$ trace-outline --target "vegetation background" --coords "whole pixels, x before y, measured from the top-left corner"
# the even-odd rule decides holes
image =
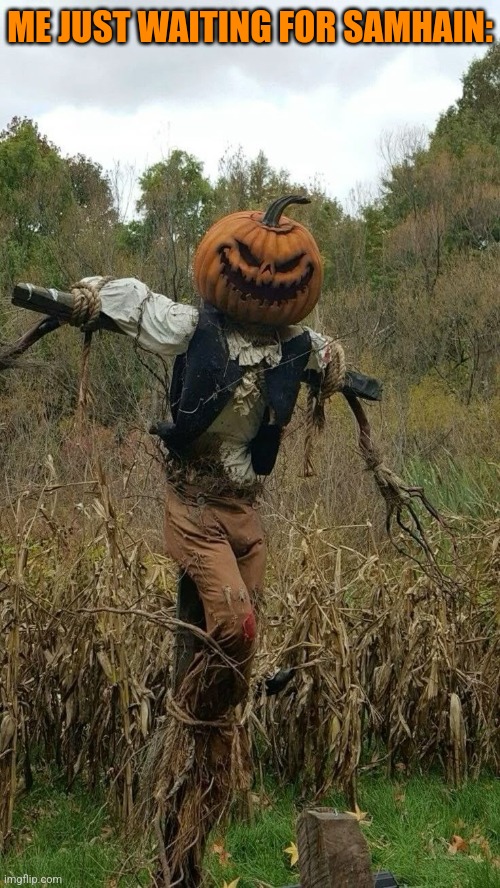
[[[292,183],[286,169],[272,169],[263,153],[250,160],[241,149],[222,158],[216,182],[207,180],[200,160],[179,149],[141,174],[136,217],[128,219],[123,199],[128,183],[120,170],[108,175],[88,157],[64,158],[29,119],[14,119],[0,136],[0,339],[11,341],[27,327],[28,314],[9,305],[12,286],[22,280],[63,289],[88,274],[134,275],[176,300],[195,301],[190,266],[199,239],[214,219],[239,208],[260,208],[281,193],[308,190],[312,203],[293,212],[314,232],[325,263],[324,293],[310,325],[342,339],[350,364],[384,379],[385,401],[369,414],[388,463],[425,490],[447,517],[451,533],[428,528],[443,575],[430,572],[416,562],[417,553],[391,554],[385,536],[383,510],[358,458],[351,419],[341,403],[331,403],[326,434],[317,443],[315,479],[301,478],[304,409],[300,405],[266,495],[265,511],[270,530],[271,556],[250,720],[258,766],[283,782],[297,781],[304,800],[340,786],[354,799],[359,766],[384,767],[389,775],[436,767],[454,785],[500,767],[499,517],[500,357],[500,45],[495,45],[464,74],[462,96],[441,116],[432,134],[405,131],[382,138],[387,170],[377,195],[353,195],[351,207],[342,207],[318,182]],[[70,787],[80,774],[90,787],[106,784],[125,823],[133,814],[139,750],[161,720],[172,646],[168,629],[174,606],[175,569],[162,555],[162,464],[146,428],[164,413],[168,369],[123,338],[104,333],[93,338],[87,421],[75,424],[82,347],[76,330],[62,328],[0,379],[0,590],[0,847],[11,844],[13,810],[20,772],[28,789],[33,782],[33,759],[56,763]],[[297,671],[292,693],[270,702],[261,693],[263,675],[288,664]],[[482,858],[490,873],[499,840],[497,831]]]

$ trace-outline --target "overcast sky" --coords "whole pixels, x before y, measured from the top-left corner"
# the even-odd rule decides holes
[[[139,45],[132,24],[128,45],[84,46],[54,44],[43,46],[6,45],[5,20],[2,15],[2,45],[0,55],[0,127],[4,127],[14,115],[31,117],[64,154],[83,153],[107,167],[132,165],[138,172],[166,156],[173,147],[188,150],[204,162],[206,173],[215,178],[219,159],[226,150],[241,146],[250,158],[262,149],[274,166],[287,168],[295,179],[305,184],[318,176],[330,194],[344,200],[353,187],[375,184],[384,164],[378,147],[384,132],[421,125],[431,129],[440,113],[461,95],[460,79],[471,60],[484,54],[487,46],[386,46],[346,45],[340,38],[336,44],[323,46],[279,45]],[[79,3],[65,1],[52,4],[54,22],[58,8],[79,7]],[[424,7],[455,8],[455,4],[425,2]],[[154,6],[167,4],[131,3],[128,8]],[[266,4],[274,16],[279,3]],[[331,5],[340,16],[346,6]],[[357,3],[358,8],[370,8],[370,4]],[[403,6],[421,6],[411,0]],[[209,1],[198,7],[214,7]],[[226,3],[234,8],[246,4]]]

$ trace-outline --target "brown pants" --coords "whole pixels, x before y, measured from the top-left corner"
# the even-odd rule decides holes
[[[203,707],[204,717],[216,717],[215,713],[241,701],[246,695],[256,643],[256,623],[254,604],[262,588],[265,570],[266,550],[261,520],[256,504],[237,498],[198,494],[194,491],[180,495],[170,485],[167,489],[166,504],[165,539],[167,551],[195,583],[204,608],[206,630],[218,643],[223,653],[233,666],[223,665],[220,660],[209,676],[205,676],[204,691],[212,702]]]

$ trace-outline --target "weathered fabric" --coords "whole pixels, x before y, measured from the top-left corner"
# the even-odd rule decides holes
[[[165,541],[167,552],[195,582],[204,609],[206,630],[219,645],[227,660],[223,662],[218,655],[209,656],[202,680],[195,686],[199,698],[190,702],[190,708],[197,718],[213,720],[246,697],[256,642],[256,622],[255,605],[263,587],[266,557],[264,534],[257,504],[242,498],[201,495],[193,489],[178,491],[168,484],[165,509]],[[206,649],[200,656],[207,656]]]
[[[174,302],[161,294],[152,292],[147,285],[134,278],[114,279],[105,284],[100,291],[101,307],[102,312],[112,319],[122,332],[134,338],[141,347],[165,359],[171,358],[186,351],[198,321],[198,312],[194,307]],[[100,276],[83,279],[82,283],[94,283],[100,280]]]

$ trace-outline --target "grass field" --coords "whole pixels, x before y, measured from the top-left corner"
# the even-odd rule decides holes
[[[382,777],[366,776],[360,780],[360,804],[366,815],[362,828],[371,848],[374,869],[383,868],[393,871],[402,885],[418,888],[500,888],[500,780],[484,778],[457,791],[444,786],[438,777],[414,777],[391,782]],[[0,864],[0,884],[42,884],[41,877],[57,877],[64,888],[108,888],[148,885],[147,872],[113,828],[105,804],[92,798],[80,788],[68,795],[60,784],[44,773],[37,775],[36,789],[18,805],[16,845]],[[294,821],[300,806],[293,790],[283,791],[270,787],[254,795],[256,812],[254,824],[232,823],[224,835],[214,836],[207,857],[207,885],[221,887],[238,879],[237,888],[253,888],[289,885],[299,882],[298,870],[285,850],[294,842]],[[340,796],[330,796],[325,802],[342,811],[346,806]]]

